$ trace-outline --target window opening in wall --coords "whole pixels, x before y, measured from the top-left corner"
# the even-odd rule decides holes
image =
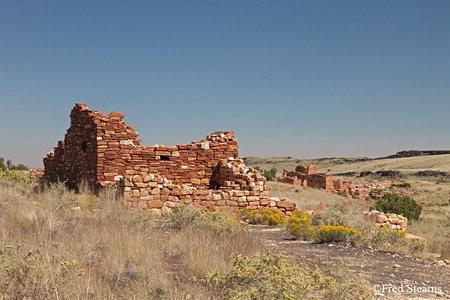
[[[170,161],[170,160],[169,156],[162,156],[164,155],[160,156],[160,160],[163,161]]]
[[[87,141],[83,141],[82,144],[82,153],[86,153],[87,151]]]

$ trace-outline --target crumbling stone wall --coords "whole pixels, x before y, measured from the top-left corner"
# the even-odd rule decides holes
[[[305,186],[318,189],[322,189],[328,191],[337,193],[338,192],[343,191],[350,195],[351,191],[348,183],[338,180],[334,180],[333,176],[326,173],[318,173],[318,167],[314,165],[309,165],[305,168],[303,165],[298,165],[295,171],[284,170],[282,176],[278,177],[277,181],[285,183],[292,184],[298,186]]]
[[[149,210],[155,215],[162,215],[179,202],[192,203],[203,209],[218,210],[236,210],[242,208],[256,208],[277,207],[289,215],[295,208],[295,203],[283,201],[269,201],[265,178],[257,171],[251,168],[247,168],[238,154],[238,146],[233,132],[216,132],[208,135],[206,139],[186,145],[145,147],[141,145],[134,127],[129,126],[122,119],[126,116],[116,112],[105,114],[89,110],[86,104],[77,103],[71,113],[71,124],[63,141],[58,142],[58,146],[44,158],[45,173],[43,177],[43,181],[50,182],[68,180],[69,187],[77,189],[83,180],[87,180],[91,189],[96,192],[103,186],[115,186],[123,190],[125,206]]]
[[[97,116],[91,111],[87,109],[85,104],[77,104],[72,111],[70,115],[71,119],[71,124],[66,134],[64,141],[59,141],[57,147],[44,158],[44,164],[45,172],[43,179],[50,182],[61,181],[67,181],[68,187],[77,189],[81,181],[86,180],[94,190],[96,186],[97,155],[96,124],[98,120]]]

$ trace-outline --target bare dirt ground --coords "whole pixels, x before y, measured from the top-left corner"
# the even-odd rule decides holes
[[[312,268],[316,265],[324,270],[337,269],[346,272],[353,272],[365,278],[373,288],[377,299],[450,299],[450,266],[442,262],[411,257],[399,254],[356,248],[342,243],[318,244],[304,242],[293,240],[287,231],[281,228],[265,226],[251,226],[251,232],[262,240],[273,252],[282,253],[293,259],[303,267]],[[426,288],[430,292],[423,292]]]

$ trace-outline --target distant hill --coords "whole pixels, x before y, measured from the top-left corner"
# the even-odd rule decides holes
[[[450,154],[450,150],[409,150],[405,151],[400,151],[393,155],[388,156],[379,158],[379,159],[390,158],[395,158],[410,157],[419,156],[438,155],[443,155]]]
[[[311,163],[318,166],[320,172],[325,172],[336,175],[337,174],[354,173],[354,176],[358,176],[361,172],[394,171],[399,171],[403,174],[416,174],[420,171],[436,171],[438,175],[440,171],[450,173],[450,154],[442,154],[436,155],[428,154],[405,157],[390,157],[371,159],[366,157],[330,158],[306,159],[298,159],[290,157],[270,157],[266,158],[254,157],[245,157],[244,162],[251,167],[259,166],[263,169],[269,169],[275,167],[279,176],[284,169],[290,170],[294,170],[296,166],[300,164],[306,166]]]

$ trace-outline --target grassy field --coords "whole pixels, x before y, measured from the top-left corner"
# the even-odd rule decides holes
[[[256,239],[246,230],[232,230],[218,231],[218,228],[242,228],[234,221],[227,217],[209,219],[211,223],[177,222],[191,215],[189,211],[175,220],[179,226],[174,226],[173,218],[155,220],[147,213],[124,208],[123,199],[111,189],[103,190],[98,197],[90,194],[86,188],[78,194],[68,190],[61,184],[36,192],[26,183],[0,178],[0,299],[223,299],[230,290],[235,296],[228,299],[271,299],[260,295],[281,295],[288,291],[297,295],[295,299],[313,296],[318,299],[370,299],[370,287],[362,279],[347,277],[334,280],[322,274],[320,270],[308,272],[300,269],[294,264],[286,264],[271,254],[261,241]],[[208,285],[205,278],[217,278],[207,274],[226,274],[236,268],[231,257],[233,253],[237,253],[241,268],[268,282],[245,280],[237,282],[232,278],[236,291],[227,285],[215,286],[213,281]],[[255,268],[252,264],[245,268],[246,260],[243,256],[252,257],[251,263],[258,263],[258,257],[265,257],[261,267]],[[225,227],[219,220],[232,222],[233,226]],[[252,284],[258,285],[258,290],[253,290]],[[288,286],[284,286],[284,281],[291,282]],[[260,296],[250,296],[251,292]]]

